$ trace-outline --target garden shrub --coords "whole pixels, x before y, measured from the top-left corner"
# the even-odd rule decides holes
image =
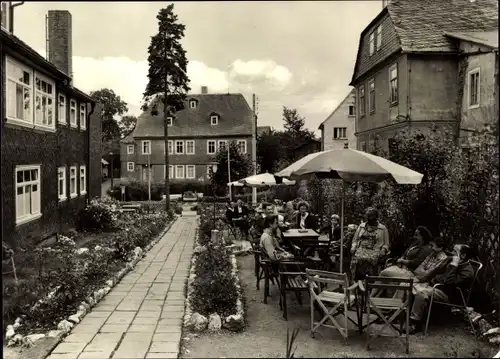
[[[215,312],[219,314],[223,318],[236,312],[236,303],[239,295],[235,277],[232,274],[232,266],[230,256],[230,251],[223,245],[211,243],[207,243],[206,250],[199,255],[196,261],[195,272],[197,276],[192,284],[194,289],[191,301],[193,310],[203,315],[207,316]]]
[[[120,203],[110,198],[105,198],[103,199],[94,199],[82,210],[77,214],[77,229],[84,231],[98,231],[112,229],[115,225],[118,218],[118,213],[120,210]]]

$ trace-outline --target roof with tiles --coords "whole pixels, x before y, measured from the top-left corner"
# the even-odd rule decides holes
[[[476,32],[478,31],[468,32],[447,32],[446,35],[450,37],[465,41],[474,43],[480,45],[484,45],[490,47],[494,49],[498,49],[498,30],[493,31],[484,31]]]
[[[454,41],[445,36],[445,32],[481,31],[494,30],[498,28],[498,0],[477,0],[473,1],[467,0],[393,0],[386,6],[401,43],[401,49],[405,52],[451,52],[457,50]]]
[[[194,94],[187,96],[184,109],[176,113],[173,120],[173,124],[169,129],[169,137],[189,137],[212,136],[241,136],[252,135],[253,125],[253,113],[243,95],[241,94]],[[138,118],[136,127],[132,134],[133,138],[142,137],[163,137],[163,112],[160,105],[158,111],[158,115],[153,116],[147,111],[142,113]],[[219,115],[218,125],[211,125],[211,115]],[[196,108],[190,108],[189,103],[192,100],[197,101]]]

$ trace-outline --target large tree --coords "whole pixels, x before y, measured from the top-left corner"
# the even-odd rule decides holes
[[[313,132],[305,128],[305,118],[300,115],[297,109],[291,109],[284,106],[283,108],[282,117],[283,117],[285,133],[294,139],[303,141],[311,139],[315,137]]]
[[[230,167],[231,181],[235,181],[247,177],[253,173],[253,167],[251,158],[249,154],[245,154],[240,151],[239,148],[235,142],[229,142],[229,153]],[[223,147],[216,155],[217,171],[213,174],[211,176],[212,183],[217,187],[222,188],[226,188],[229,179],[228,172],[228,150]]]
[[[95,101],[103,106],[101,115],[102,119],[102,140],[105,142],[120,138],[121,133],[119,123],[115,120],[115,116],[121,116],[128,111],[127,103],[121,100],[121,98],[112,89],[104,88],[99,90],[90,92],[90,96],[95,99]]]
[[[157,16],[158,24],[158,33],[151,38],[151,42],[148,49],[148,61],[149,65],[148,78],[148,83],[143,95],[144,101],[143,110],[150,111],[153,116],[159,115],[158,107],[161,103],[163,112],[165,148],[168,148],[168,134],[167,117],[172,116],[178,111],[183,109],[186,95],[190,89],[187,73],[188,60],[186,56],[186,52],[182,46],[181,41],[184,37],[185,25],[178,22],[178,17],[173,11],[175,5],[171,4],[160,10]],[[170,207],[169,172],[169,164],[168,151],[165,151],[165,182],[166,210],[169,211]]]
[[[120,133],[122,139],[123,138],[133,131],[137,123],[137,117],[128,115],[122,117],[118,123],[120,129]]]

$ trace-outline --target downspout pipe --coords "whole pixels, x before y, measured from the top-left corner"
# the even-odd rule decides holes
[[[91,117],[95,110],[96,104],[95,102],[91,102],[91,109],[87,116],[88,120],[87,133],[87,140],[88,138],[87,147],[87,183],[86,185],[88,190],[87,193],[88,193],[87,200],[87,205],[90,201],[90,196],[93,195],[92,192],[92,188],[90,185],[90,179],[92,174],[91,167],[91,150],[90,152],[91,144]]]
[[[9,29],[10,33],[14,34],[14,8],[22,5],[26,2],[24,1],[23,1],[13,4],[10,5],[9,24]]]

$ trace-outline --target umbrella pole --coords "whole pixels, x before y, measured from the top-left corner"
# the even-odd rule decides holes
[[[342,179],[342,189],[341,210],[341,227],[340,252],[340,273],[343,273],[343,254],[344,234],[344,212],[345,192],[345,183]]]

